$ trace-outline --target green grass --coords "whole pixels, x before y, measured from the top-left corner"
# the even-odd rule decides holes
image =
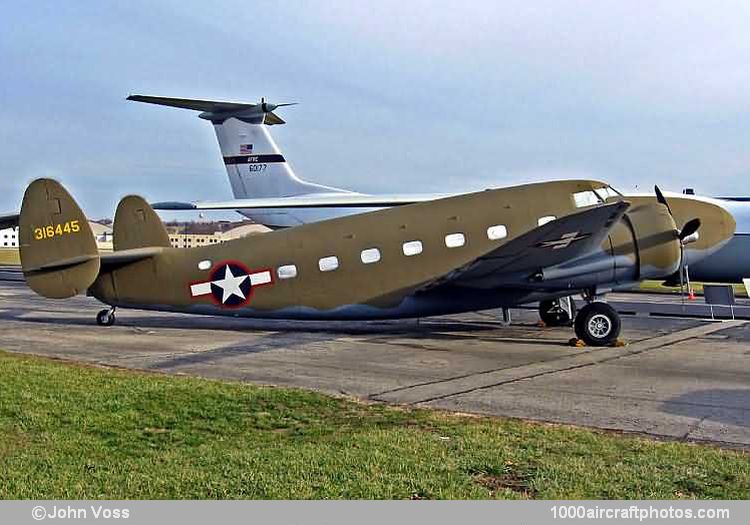
[[[0,248],[0,265],[20,265],[20,261],[19,250],[15,249]]]
[[[423,410],[406,410],[378,405],[368,405],[304,391],[82,366],[0,352],[0,497],[45,499],[132,498],[487,498],[750,498],[750,457],[747,453],[693,444],[658,441],[570,427],[530,423],[514,420],[461,416]]]

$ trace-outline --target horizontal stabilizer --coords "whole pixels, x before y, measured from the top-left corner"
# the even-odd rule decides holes
[[[86,262],[94,260],[99,257],[96,255],[79,255],[72,258],[56,260],[52,262],[43,264],[39,266],[29,267],[24,267],[23,269],[24,273],[27,277],[32,274],[54,271],[70,268]]]
[[[144,248],[136,248],[101,254],[101,265],[103,270],[109,271],[130,264],[153,257],[161,253],[165,249],[162,247],[146,247]]]
[[[247,112],[256,108],[261,104],[239,102],[206,100],[155,96],[137,95],[129,95],[126,100],[147,103],[184,109],[199,111],[209,114],[226,114]],[[265,111],[265,117],[264,124],[268,125],[283,124],[286,122],[271,111]]]
[[[310,208],[347,207],[356,208],[391,207],[430,201],[451,196],[446,194],[368,195],[353,193],[337,193],[335,194],[316,194],[288,197],[247,199],[238,199],[227,201],[210,202],[206,201],[190,202],[160,202],[152,204],[154,209],[176,211],[183,210],[222,210],[257,209]]]
[[[258,104],[248,103],[194,99],[167,97],[136,95],[129,95],[127,100],[154,104],[192,110],[210,112],[219,112],[236,111],[255,107]]]

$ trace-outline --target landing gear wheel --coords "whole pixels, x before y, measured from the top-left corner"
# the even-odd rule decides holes
[[[539,306],[539,314],[542,321],[549,327],[570,326],[573,320],[576,316],[576,308],[575,303],[572,298],[568,298],[571,312],[569,313],[561,304],[560,300],[550,300],[540,301]]]
[[[96,320],[97,324],[101,326],[112,326],[116,321],[114,310],[105,309],[97,313]]]
[[[583,307],[575,318],[575,332],[578,338],[584,341],[587,346],[605,346],[613,344],[620,335],[621,327],[621,321],[619,315],[612,307],[605,303],[601,302],[592,302]]]

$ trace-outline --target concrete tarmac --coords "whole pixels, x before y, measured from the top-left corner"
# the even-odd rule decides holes
[[[192,316],[120,309],[115,327],[98,327],[93,318],[102,305],[87,297],[57,302],[37,297],[21,282],[1,281],[0,288],[0,349],[112,366],[306,388],[381,402],[572,424],[750,448],[750,324],[743,321],[708,322],[704,320],[641,316],[623,316],[623,337],[629,345],[615,348],[573,348],[566,344],[573,334],[570,328],[540,328],[532,310],[514,310],[514,323],[503,327],[494,311],[409,321],[367,322],[292,322]]]

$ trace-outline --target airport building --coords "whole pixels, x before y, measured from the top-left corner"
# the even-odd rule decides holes
[[[216,244],[252,235],[261,234],[270,230],[265,226],[247,221],[242,223],[234,223],[226,221],[217,222],[170,223],[166,225],[172,247],[178,248],[191,248]]]
[[[11,228],[0,230],[0,248],[18,248],[19,244],[18,239],[18,227],[14,227],[16,228]]]
[[[100,251],[109,251],[113,250],[113,231],[110,225],[103,222],[99,222],[89,221],[93,233]]]

